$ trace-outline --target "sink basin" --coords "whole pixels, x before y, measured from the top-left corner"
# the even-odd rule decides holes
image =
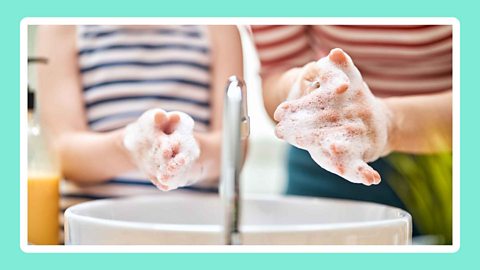
[[[343,244],[365,244],[398,245],[411,244],[411,216],[403,210],[378,204],[343,200],[288,196],[253,196],[244,199],[242,213],[242,240],[244,244],[286,245],[291,244],[309,245],[328,244],[332,245]],[[117,199],[100,200],[79,204],[68,209],[65,213],[65,244],[76,245],[86,244],[93,245],[123,245],[132,244],[141,245],[152,244],[156,245],[177,244],[223,244],[222,226],[223,210],[219,197],[215,195],[160,194],[156,196],[146,196]]]

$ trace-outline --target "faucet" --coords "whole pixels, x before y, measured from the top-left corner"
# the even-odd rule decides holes
[[[220,184],[220,194],[224,209],[224,222],[223,227],[225,245],[240,245],[242,241],[240,231],[241,207],[240,184],[240,173],[243,163],[245,153],[243,145],[248,138],[250,132],[245,85],[243,81],[235,76],[231,76],[228,80],[225,97],[223,112],[222,161]]]

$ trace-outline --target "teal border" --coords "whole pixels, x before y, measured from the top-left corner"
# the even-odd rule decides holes
[[[477,231],[480,224],[477,195],[480,185],[474,170],[478,145],[474,140],[478,135],[478,114],[476,110],[480,89],[474,80],[478,71],[479,25],[479,5],[472,1],[455,1],[444,3],[437,1],[412,1],[408,0],[395,2],[379,1],[315,1],[297,0],[286,3],[279,1],[259,1],[245,0],[240,2],[222,1],[173,1],[169,2],[136,0],[124,5],[117,1],[94,1],[88,0],[75,2],[65,1],[22,1],[3,3],[0,13],[2,22],[1,65],[2,90],[0,94],[0,113],[4,123],[1,144],[4,175],[1,202],[3,215],[1,219],[1,260],[6,269],[74,269],[101,268],[131,269],[141,267],[192,269],[245,269],[251,267],[274,269],[317,268],[330,268],[341,269],[354,268],[387,269],[424,268],[448,269],[457,267],[469,269],[479,265],[476,259],[479,237]],[[461,246],[459,252],[452,254],[231,254],[25,254],[20,250],[19,241],[19,65],[19,31],[21,19],[25,17],[47,17],[124,16],[134,17],[151,16],[175,17],[180,16],[200,17],[204,16],[223,17],[236,16],[241,17],[264,16],[279,17],[283,16],[297,17],[456,17],[461,25],[461,172]]]

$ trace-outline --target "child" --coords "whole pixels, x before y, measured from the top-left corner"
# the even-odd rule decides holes
[[[40,26],[38,33],[38,44],[37,55],[48,58],[49,64],[38,68],[38,81],[41,122],[50,134],[61,159],[63,175],[67,181],[62,188],[62,210],[76,203],[88,200],[159,192],[152,182],[161,189],[168,190],[198,182],[197,189],[207,189],[217,185],[216,180],[219,174],[223,93],[228,77],[232,75],[243,76],[242,50],[238,31],[235,26],[189,26],[159,25],[152,26],[96,25],[81,26]]]

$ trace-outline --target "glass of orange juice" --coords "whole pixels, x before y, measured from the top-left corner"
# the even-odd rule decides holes
[[[28,179],[28,240],[30,244],[47,245],[54,245],[59,243],[59,184],[60,178],[59,174],[48,172],[49,173],[29,172]]]
[[[55,156],[50,150],[42,133],[39,125],[32,122],[29,127],[28,146],[28,241],[30,244],[43,245],[54,245],[59,243],[59,189],[60,175]]]

